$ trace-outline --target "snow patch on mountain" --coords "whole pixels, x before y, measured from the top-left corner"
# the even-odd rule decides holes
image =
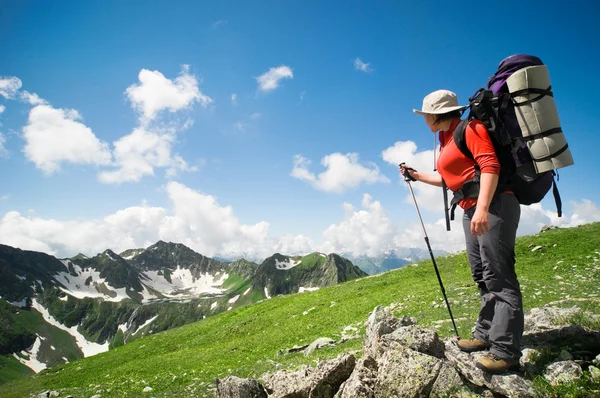
[[[118,330],[123,331],[121,332],[126,333],[128,328],[127,326],[127,322],[118,326]]]
[[[136,334],[151,323],[159,316],[157,315],[148,320],[135,331],[132,335],[134,335]]]
[[[149,291],[144,283],[142,283],[143,290],[139,293],[142,295],[142,303],[146,303],[156,299],[158,297],[157,296]]]
[[[105,278],[100,277],[100,273],[92,268],[83,269],[78,265],[73,263],[69,260],[60,260],[68,270],[69,262],[75,271],[76,277],[67,272],[60,272],[54,276],[55,280],[64,286],[59,288],[66,293],[80,299],[88,297],[95,298],[102,298],[107,301],[118,302],[130,298],[126,292],[126,288],[115,288],[109,285]],[[104,289],[114,293],[114,297],[105,293],[99,289],[102,284]]]
[[[203,274],[198,278],[194,278],[190,270],[178,266],[176,270],[171,271],[170,275],[171,283],[166,279],[164,275],[159,274],[159,271],[146,271],[142,274],[147,278],[143,283],[164,295],[170,297],[210,295],[215,295],[223,293],[226,289],[222,288],[223,283],[230,275],[224,274],[217,280],[215,276],[208,274]]]
[[[37,373],[47,368],[47,365],[41,362],[37,358],[42,340],[39,335],[38,335],[31,349],[27,351],[21,351],[21,355],[28,357],[28,359],[24,358],[20,356],[15,353],[12,354],[17,360]]]
[[[291,258],[286,261],[282,261],[276,260],[275,264],[277,269],[284,270],[288,270],[293,268],[301,263],[301,260],[295,261]]]
[[[23,300],[16,302],[12,302],[7,300],[7,302],[14,306],[21,308],[25,308],[27,304],[27,298],[24,298]]]
[[[303,287],[299,287],[299,293],[314,291],[319,290],[319,288],[317,287],[306,287],[308,288]]]
[[[77,344],[85,357],[92,356],[109,350],[109,343],[108,341],[103,344],[100,344],[88,341],[77,329],[77,325],[69,328],[56,320],[48,311],[45,307],[44,307],[35,299],[33,299],[31,307],[41,313],[45,321],[53,326],[65,331],[75,338]]]
[[[111,256],[109,252],[107,251],[105,251],[104,254],[105,255],[108,257],[109,257],[109,259],[116,262],[117,260]]]

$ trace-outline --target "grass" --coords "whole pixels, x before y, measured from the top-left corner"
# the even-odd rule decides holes
[[[151,396],[201,397],[210,395],[215,379],[234,374],[240,377],[258,377],[265,372],[283,368],[292,369],[304,364],[313,365],[319,360],[333,357],[342,352],[361,349],[362,339],[353,339],[337,346],[316,351],[307,357],[301,353],[286,355],[277,354],[296,345],[308,344],[321,336],[339,340],[343,329],[350,325],[358,326],[359,332],[364,333],[363,323],[375,306],[394,304],[397,314],[415,317],[419,324],[436,328],[442,338],[454,335],[431,261],[424,261],[401,269],[305,293],[274,297],[256,304],[234,309],[185,326],[146,336],[105,353],[43,371],[37,375],[14,381],[0,386],[0,397],[25,397],[48,390],[58,390],[62,395],[89,396],[99,393],[103,397],[144,395],[143,390],[147,385],[153,389]],[[562,307],[578,306],[599,315],[598,284],[600,277],[600,222],[569,229],[558,229],[517,239],[517,271],[522,286],[525,310],[553,302]],[[470,274],[465,253],[436,258],[461,337],[468,337],[479,308],[479,296]],[[573,387],[556,389],[536,379],[536,386],[546,395],[584,396],[600,389],[600,385],[586,378]],[[592,319],[576,319],[587,326],[596,327]],[[533,252],[531,245],[543,247]]]
[[[25,376],[32,375],[34,372],[26,366],[22,364],[12,356],[2,356],[0,359],[0,369],[2,369],[2,372],[0,372],[0,384],[6,383],[10,381],[21,379]]]

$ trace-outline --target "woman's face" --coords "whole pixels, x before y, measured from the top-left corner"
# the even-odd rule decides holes
[[[425,122],[430,129],[432,133],[436,133],[438,130],[436,126],[436,121],[435,123],[436,118],[435,115],[430,114],[426,114],[424,115],[425,119]]]

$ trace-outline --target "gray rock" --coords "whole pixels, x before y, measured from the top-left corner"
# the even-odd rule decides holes
[[[316,350],[324,347],[327,346],[335,345],[336,341],[330,338],[319,338],[312,343],[304,350],[304,354],[307,356],[314,352]]]
[[[562,349],[559,355],[554,361],[554,362],[571,361],[574,359],[573,357],[567,350],[563,349]]]
[[[581,326],[574,325],[558,326],[552,327],[542,330],[538,329],[534,330],[525,330],[520,343],[524,346],[532,347],[541,346],[554,346],[560,347],[566,345],[575,350],[588,349],[596,347],[600,347],[600,333],[596,331],[590,331]]]
[[[450,396],[455,397],[464,395],[465,396],[470,396],[471,394],[468,390],[456,369],[444,361],[438,375],[438,376],[433,385],[430,393],[430,397],[446,397]]]
[[[269,398],[308,398],[310,391],[310,379],[313,369],[305,365],[301,370],[295,372],[279,371],[273,374],[267,374],[262,377],[262,381]]]
[[[382,306],[377,306],[370,315],[366,323],[365,338],[363,342],[363,354],[376,359],[383,351],[379,343],[380,338],[385,335],[393,332],[398,326],[406,326],[416,323],[411,318],[405,317],[399,319],[394,316],[391,311],[386,309]]]
[[[341,384],[347,380],[353,372],[356,364],[356,358],[352,355],[343,355],[335,359],[323,362],[318,365],[311,377],[311,385],[309,398],[332,398],[339,389]]]
[[[478,386],[486,386],[483,372],[475,366],[475,362],[476,358],[471,354],[461,351],[456,344],[456,339],[445,339],[445,356],[451,365],[468,380],[472,383]]]
[[[397,346],[388,350],[381,356],[377,378],[373,390],[376,397],[428,397],[439,372],[443,362],[439,359],[404,347]]]
[[[589,366],[588,370],[590,374],[592,381],[596,382],[600,382],[600,369],[594,366]]]
[[[532,348],[526,348],[522,350],[522,355],[520,359],[520,364],[523,369],[531,374],[538,375],[542,373],[542,369],[536,365],[535,360],[540,355],[540,351]]]
[[[582,371],[581,366],[573,361],[563,361],[557,362],[551,364],[546,368],[544,376],[547,381],[554,386],[565,383],[579,380],[581,377],[583,372]]]
[[[549,307],[534,308],[525,314],[525,330],[530,333],[543,330],[554,329],[558,326],[565,326],[564,320],[582,311],[578,307],[568,308],[563,308],[548,306]]]
[[[349,379],[344,382],[335,396],[335,398],[375,398],[373,387],[377,376],[378,364],[372,357],[362,357],[357,363]]]
[[[416,351],[440,358],[444,358],[444,346],[435,331],[416,325],[411,325],[398,328],[391,333],[381,337],[381,342],[383,346],[395,343],[401,345]]]
[[[278,371],[274,374],[267,374],[262,378],[265,389],[268,394],[269,398],[332,398],[338,390],[341,384],[349,378],[353,371],[356,363],[356,358],[350,354],[345,354],[331,360],[320,362],[315,369],[306,367],[299,371],[293,372]]]
[[[598,354],[593,361],[592,361],[594,365],[600,365],[600,354]]]
[[[307,345],[295,346],[287,350],[286,352],[289,354],[301,351],[303,351],[310,346],[308,345],[310,344],[305,344]]]
[[[264,389],[256,379],[244,379],[234,376],[230,376],[221,381],[218,379],[215,380],[216,388],[216,398],[267,398],[267,395]]]
[[[485,352],[466,353],[459,350],[454,339],[447,339],[445,342],[445,355],[449,362],[470,382],[478,386],[485,386],[495,393],[512,397],[534,397],[532,383],[519,373],[509,372],[499,375],[494,375],[484,372],[475,366],[476,360],[485,355]]]

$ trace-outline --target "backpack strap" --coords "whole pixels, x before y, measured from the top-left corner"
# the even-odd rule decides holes
[[[556,184],[556,180],[554,179],[554,175],[553,176],[553,183],[552,181],[553,187],[553,194],[555,201],[557,209],[557,215],[558,217],[562,217],[562,201]],[[554,173],[556,175],[557,179],[559,179],[558,172],[553,171],[553,175]]]
[[[461,189],[455,191],[450,204],[450,219],[454,221],[455,210],[459,202],[465,198],[477,198],[479,193],[480,173],[481,175],[480,167],[474,160],[474,158],[470,150],[468,149],[466,141],[466,128],[470,120],[467,118],[459,122],[454,131],[453,136],[457,148],[466,156],[474,161],[475,173],[474,178],[464,183]]]
[[[469,122],[468,118],[461,121],[456,127],[453,134],[454,140],[457,147],[464,155],[473,160],[475,160],[470,150],[468,149],[466,141],[466,128]]]

